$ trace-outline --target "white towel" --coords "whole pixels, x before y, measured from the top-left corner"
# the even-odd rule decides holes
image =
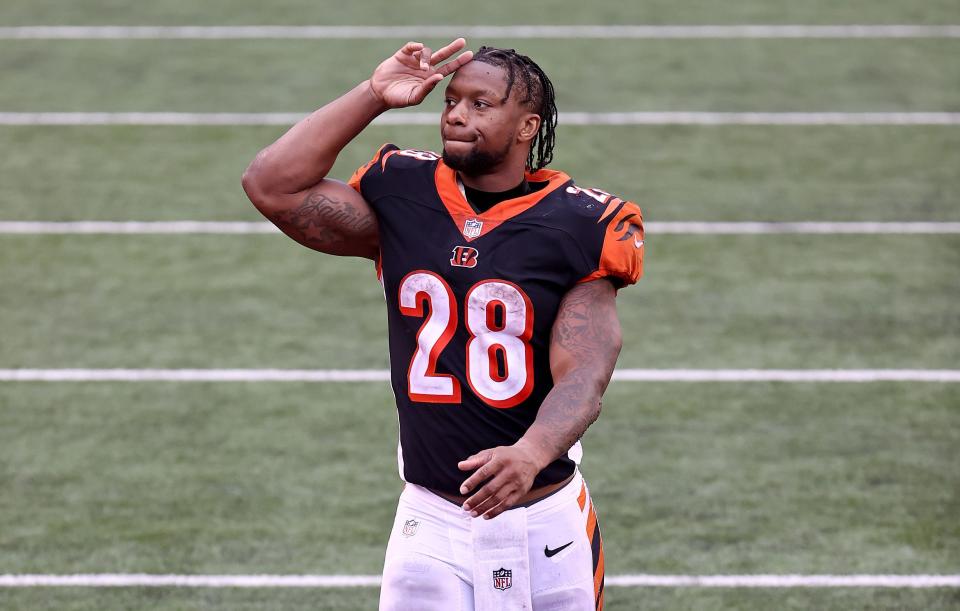
[[[476,611],[515,611],[532,610],[527,529],[527,509],[522,507],[509,510],[490,520],[476,518],[472,520],[474,597]]]

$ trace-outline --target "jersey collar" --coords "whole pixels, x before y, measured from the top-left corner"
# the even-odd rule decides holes
[[[552,192],[570,180],[569,176],[559,171],[543,169],[533,173],[526,173],[526,179],[530,182],[548,182],[546,186],[534,192],[515,198],[502,201],[479,215],[469,204],[460,188],[455,170],[446,165],[443,161],[439,160],[435,174],[436,185],[440,198],[465,240],[470,242],[488,233],[504,222],[513,218],[531,208]]]

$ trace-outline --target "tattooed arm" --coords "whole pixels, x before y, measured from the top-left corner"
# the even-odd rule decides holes
[[[550,348],[550,362],[554,386],[541,405],[536,419],[525,434],[515,445],[480,451],[459,464],[462,470],[478,469],[462,484],[461,493],[466,494],[484,482],[488,481],[465,502],[464,509],[491,519],[521,500],[530,491],[535,475],[567,451],[599,416],[602,396],[610,380],[622,344],[620,326],[616,310],[615,289],[609,280],[600,279],[575,286],[565,295],[552,328]]]
[[[249,198],[262,213],[288,235],[305,246],[330,254],[376,258],[379,254],[376,222],[372,210],[358,193],[344,183],[326,178],[341,150],[375,118],[388,109],[419,104],[440,81],[471,59],[472,53],[468,51],[442,65],[440,64],[465,47],[464,39],[457,40],[434,52],[420,43],[410,42],[380,64],[369,79],[299,122],[280,138],[258,154],[243,175],[242,184]]]
[[[565,297],[552,330],[550,348],[550,363],[555,385],[541,406],[536,420],[521,441],[528,444],[539,453],[543,468],[566,452],[599,416],[602,396],[611,378],[622,344],[621,329],[616,310],[616,291],[609,280],[600,279],[575,286]]]
[[[287,235],[303,245],[328,254],[376,259],[379,251],[376,217],[366,202],[354,189],[339,181],[322,178],[317,184],[303,193],[287,196],[276,194],[269,196],[256,196],[248,191],[251,200],[264,215]]]

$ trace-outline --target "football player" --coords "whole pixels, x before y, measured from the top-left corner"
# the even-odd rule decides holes
[[[616,291],[641,276],[644,238],[641,213],[637,205],[597,189],[582,188],[563,172],[550,170],[557,118],[553,85],[535,61],[512,50],[482,47],[474,54],[461,38],[436,51],[411,41],[377,67],[370,78],[310,115],[257,155],[243,176],[243,187],[254,205],[286,234],[307,247],[326,253],[371,258],[386,296],[391,374],[400,423],[398,461],[404,485],[386,555],[380,609],[599,609],[603,607],[603,548],[593,504],[579,469],[581,437],[597,416],[622,343],[615,302]],[[440,118],[441,154],[385,144],[345,183],[326,177],[340,151],[376,117],[389,109],[416,105],[449,75]]]

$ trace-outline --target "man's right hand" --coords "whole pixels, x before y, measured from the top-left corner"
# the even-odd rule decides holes
[[[419,104],[441,80],[471,60],[473,56],[473,51],[465,51],[447,64],[438,65],[465,47],[466,43],[462,37],[434,52],[419,42],[409,42],[377,67],[370,79],[371,92],[388,108],[399,108]]]

